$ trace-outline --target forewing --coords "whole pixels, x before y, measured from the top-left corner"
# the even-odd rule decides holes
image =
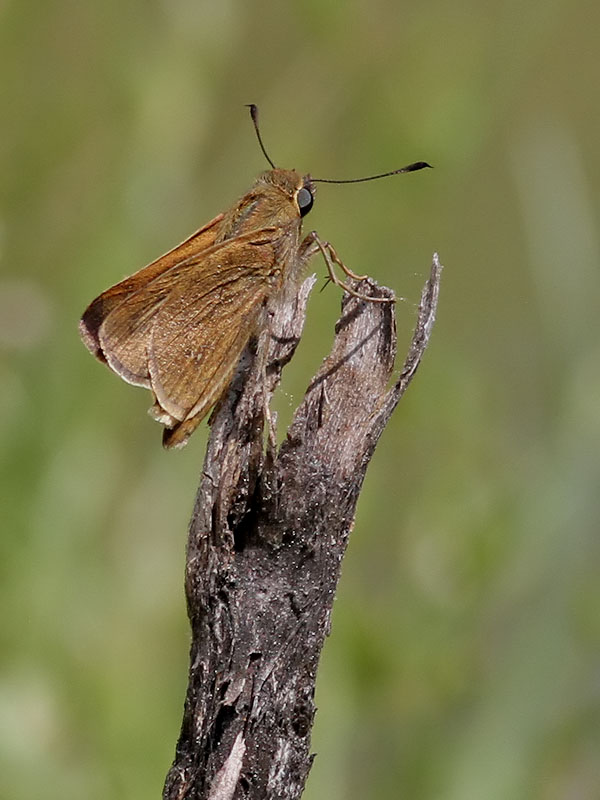
[[[249,237],[240,237],[216,248],[204,257],[201,274],[191,269],[177,282],[177,286],[162,304],[152,326],[148,359],[151,387],[160,406],[177,420],[205,414],[218,398],[230,379],[244,347],[255,328],[265,300],[279,283],[280,267],[277,260],[275,230],[266,230]]]
[[[148,353],[150,348],[152,332],[157,317],[163,305],[172,294],[182,277],[189,273],[197,274],[202,268],[202,262],[190,259],[159,275],[139,289],[128,296],[110,312],[99,328],[98,341],[105,360],[111,368],[127,381],[136,385],[150,386],[150,376],[148,368]]]
[[[150,283],[182,262],[199,254],[214,245],[219,228],[219,224],[223,219],[223,214],[220,214],[173,249],[139,271],[105,291],[90,304],[82,316],[79,327],[82,339],[92,354],[102,361],[108,361],[100,340],[100,328],[111,313],[126,300],[147,287]],[[140,313],[147,313],[145,307]]]

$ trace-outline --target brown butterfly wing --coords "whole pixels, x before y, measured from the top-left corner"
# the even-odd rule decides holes
[[[99,335],[100,328],[109,315],[124,301],[162,274],[168,271],[185,260],[196,255],[214,245],[219,229],[219,224],[225,215],[220,214],[173,249],[139,271],[105,291],[90,304],[84,313],[79,325],[80,334],[85,344],[95,357],[104,362],[107,360],[102,348]],[[133,379],[133,372],[131,382],[146,385],[147,378]]]
[[[127,381],[135,385],[150,387],[150,374],[148,368],[148,354],[150,349],[152,333],[158,314],[180,280],[189,272],[197,273],[201,267],[195,259],[188,260],[164,272],[136,291],[131,293],[110,311],[98,329],[97,338],[104,360],[118,374]]]
[[[258,237],[241,237],[215,249],[202,260],[201,276],[192,268],[179,281],[167,300],[162,304],[153,324],[148,359],[151,388],[160,407],[175,420],[182,421],[195,418],[197,424],[219,397],[230,380],[245,345],[255,329],[265,300],[279,283],[280,269],[277,262],[275,242],[271,238],[274,232],[261,232]]]
[[[97,330],[97,339],[107,363],[127,381],[151,388],[156,400],[153,416],[174,429],[165,433],[165,447],[182,445],[227,386],[245,345],[256,326],[264,301],[280,282],[280,266],[278,259],[281,230],[269,228],[229,240],[182,262],[157,276],[146,285],[131,293],[111,310]]]

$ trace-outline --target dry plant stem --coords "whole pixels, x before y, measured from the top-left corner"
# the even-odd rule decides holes
[[[166,800],[299,799],[311,765],[310,735],[315,709],[313,701],[318,660],[329,625],[334,595],[362,481],[380,434],[415,373],[427,345],[435,317],[441,269],[436,255],[430,277],[424,288],[416,328],[404,368],[390,388],[396,347],[394,303],[370,303],[346,294],[332,349],[306,392],[278,453],[271,432],[265,430],[265,410],[285,364],[292,357],[303,327],[307,299],[315,278],[311,278],[272,310],[270,334],[263,333],[212,420],[212,431],[189,534],[186,574],[186,589],[192,637],[188,688],[180,737],[163,795]],[[392,293],[367,279],[359,287],[370,296],[391,299]]]

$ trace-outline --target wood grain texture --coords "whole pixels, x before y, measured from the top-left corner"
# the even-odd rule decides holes
[[[324,639],[328,633],[334,596],[363,478],[378,439],[418,367],[430,337],[437,305],[441,267],[435,255],[430,278],[424,286],[415,332],[404,367],[393,380],[396,339],[393,304],[367,302],[345,295],[332,349],[311,382],[281,446],[277,450],[268,402],[300,338],[313,277],[268,311],[269,323],[244,355],[228,393],[213,414],[211,434],[189,533],[186,572],[186,592],[192,632],[189,681],[181,733],[164,791],[164,799],[229,800],[300,797],[311,765],[310,736],[315,709],[313,700],[318,663]],[[368,280],[356,285],[361,294],[392,297],[391,291]]]

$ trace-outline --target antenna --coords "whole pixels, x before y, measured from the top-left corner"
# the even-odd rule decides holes
[[[367,177],[352,179],[344,179],[340,180],[311,178],[312,182],[336,183],[337,184],[356,183],[369,181],[394,175],[401,173],[405,173],[419,170],[425,168],[431,168],[431,165],[423,161],[419,161],[410,164],[399,169]]]
[[[267,153],[260,132],[258,122],[258,109],[257,105],[253,104],[247,104],[247,106],[250,110],[251,117],[254,125],[259,144],[264,155],[267,160],[273,169],[277,169],[277,168]]]
[[[418,161],[392,171],[366,177],[354,179],[343,179],[339,180],[311,178],[311,183],[319,182],[337,184],[360,183],[403,173],[413,172],[425,168],[431,168],[431,165],[423,161]],[[273,169],[278,169],[269,156],[264,145],[260,131],[258,121],[258,109],[257,104],[246,104],[250,111],[252,120],[260,147],[267,161]]]

